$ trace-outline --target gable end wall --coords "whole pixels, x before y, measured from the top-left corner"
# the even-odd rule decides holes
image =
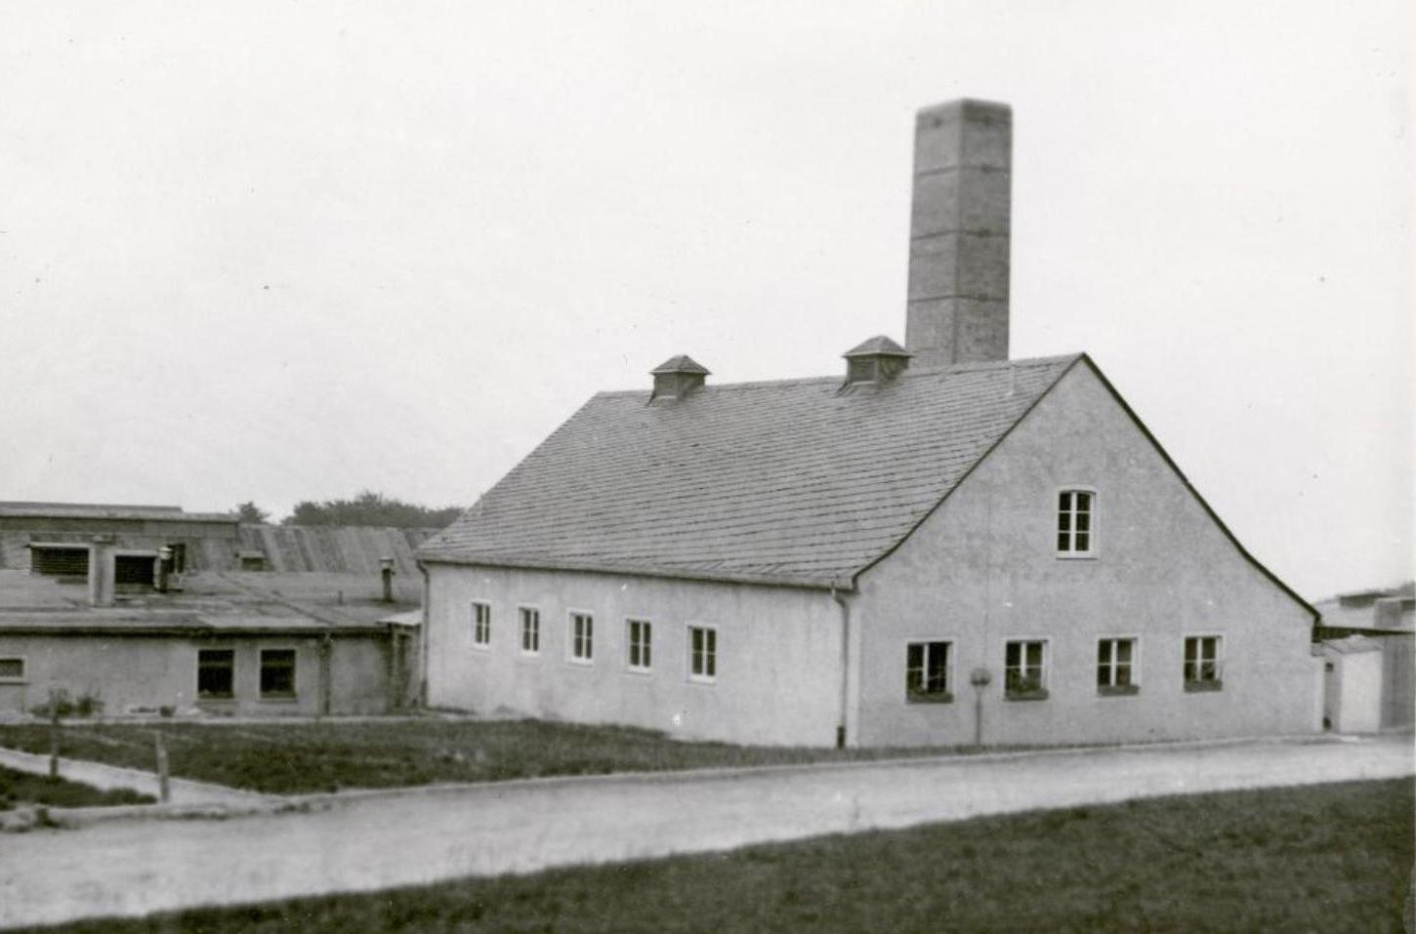
[[[993,679],[982,691],[982,733],[985,744],[1093,743],[1307,732],[1316,728],[1317,678],[1309,650],[1311,614],[1242,554],[1092,370],[1085,364],[1075,366],[898,550],[861,576],[851,622],[860,632],[859,688],[853,700],[852,737],[862,744],[972,744],[978,724],[970,671],[984,667]],[[908,641],[952,641],[952,704],[910,704],[905,701],[905,654]],[[1097,554],[1093,559],[1062,559],[1055,552],[1057,492],[1071,485],[1096,489]],[[1047,700],[1020,701],[1003,699],[1005,641],[1024,637],[1047,639]],[[1102,697],[1097,690],[1097,641],[1106,635],[1138,638],[1138,694]],[[1186,634],[1217,634],[1223,637],[1223,690],[1204,693],[1184,691],[1183,641]]]

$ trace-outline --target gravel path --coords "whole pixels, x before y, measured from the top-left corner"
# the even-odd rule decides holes
[[[707,772],[525,781],[310,799],[311,812],[256,815],[221,821],[114,822],[72,831],[43,831],[0,838],[0,926],[56,922],[88,916],[129,915],[215,903],[238,903],[336,891],[369,890],[468,876],[530,871],[552,866],[726,849],[750,843],[960,819],[980,815],[1217,790],[1404,776],[1416,771],[1410,735],[1349,741],[1258,741]]]

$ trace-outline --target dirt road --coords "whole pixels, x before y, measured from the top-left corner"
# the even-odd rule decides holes
[[[46,831],[0,837],[0,926],[53,922],[98,915],[131,915],[211,903],[237,903],[335,891],[376,889],[467,876],[529,871],[551,866],[723,849],[751,843],[1139,797],[1252,787],[1402,776],[1416,771],[1410,735],[1357,741],[1262,741],[1208,745],[1152,747],[719,772],[529,781],[350,797],[303,814],[270,814],[222,821],[121,821],[69,831]]]

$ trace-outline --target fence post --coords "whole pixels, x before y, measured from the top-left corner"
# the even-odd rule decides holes
[[[50,748],[49,777],[56,780],[59,776],[59,756],[61,744],[59,705],[59,692],[51,688],[49,694],[50,730]]]
[[[163,732],[159,729],[155,734],[156,758],[159,786],[159,795],[161,803],[168,803],[170,796],[168,755]]]

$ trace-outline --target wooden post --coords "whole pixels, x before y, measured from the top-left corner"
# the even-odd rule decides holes
[[[159,729],[155,734],[156,759],[159,784],[159,796],[161,802],[167,803],[170,797],[168,756],[163,732]]]
[[[59,756],[61,744],[59,705],[59,692],[51,688],[49,694],[50,726],[50,748],[49,777],[56,780],[59,776]]]

